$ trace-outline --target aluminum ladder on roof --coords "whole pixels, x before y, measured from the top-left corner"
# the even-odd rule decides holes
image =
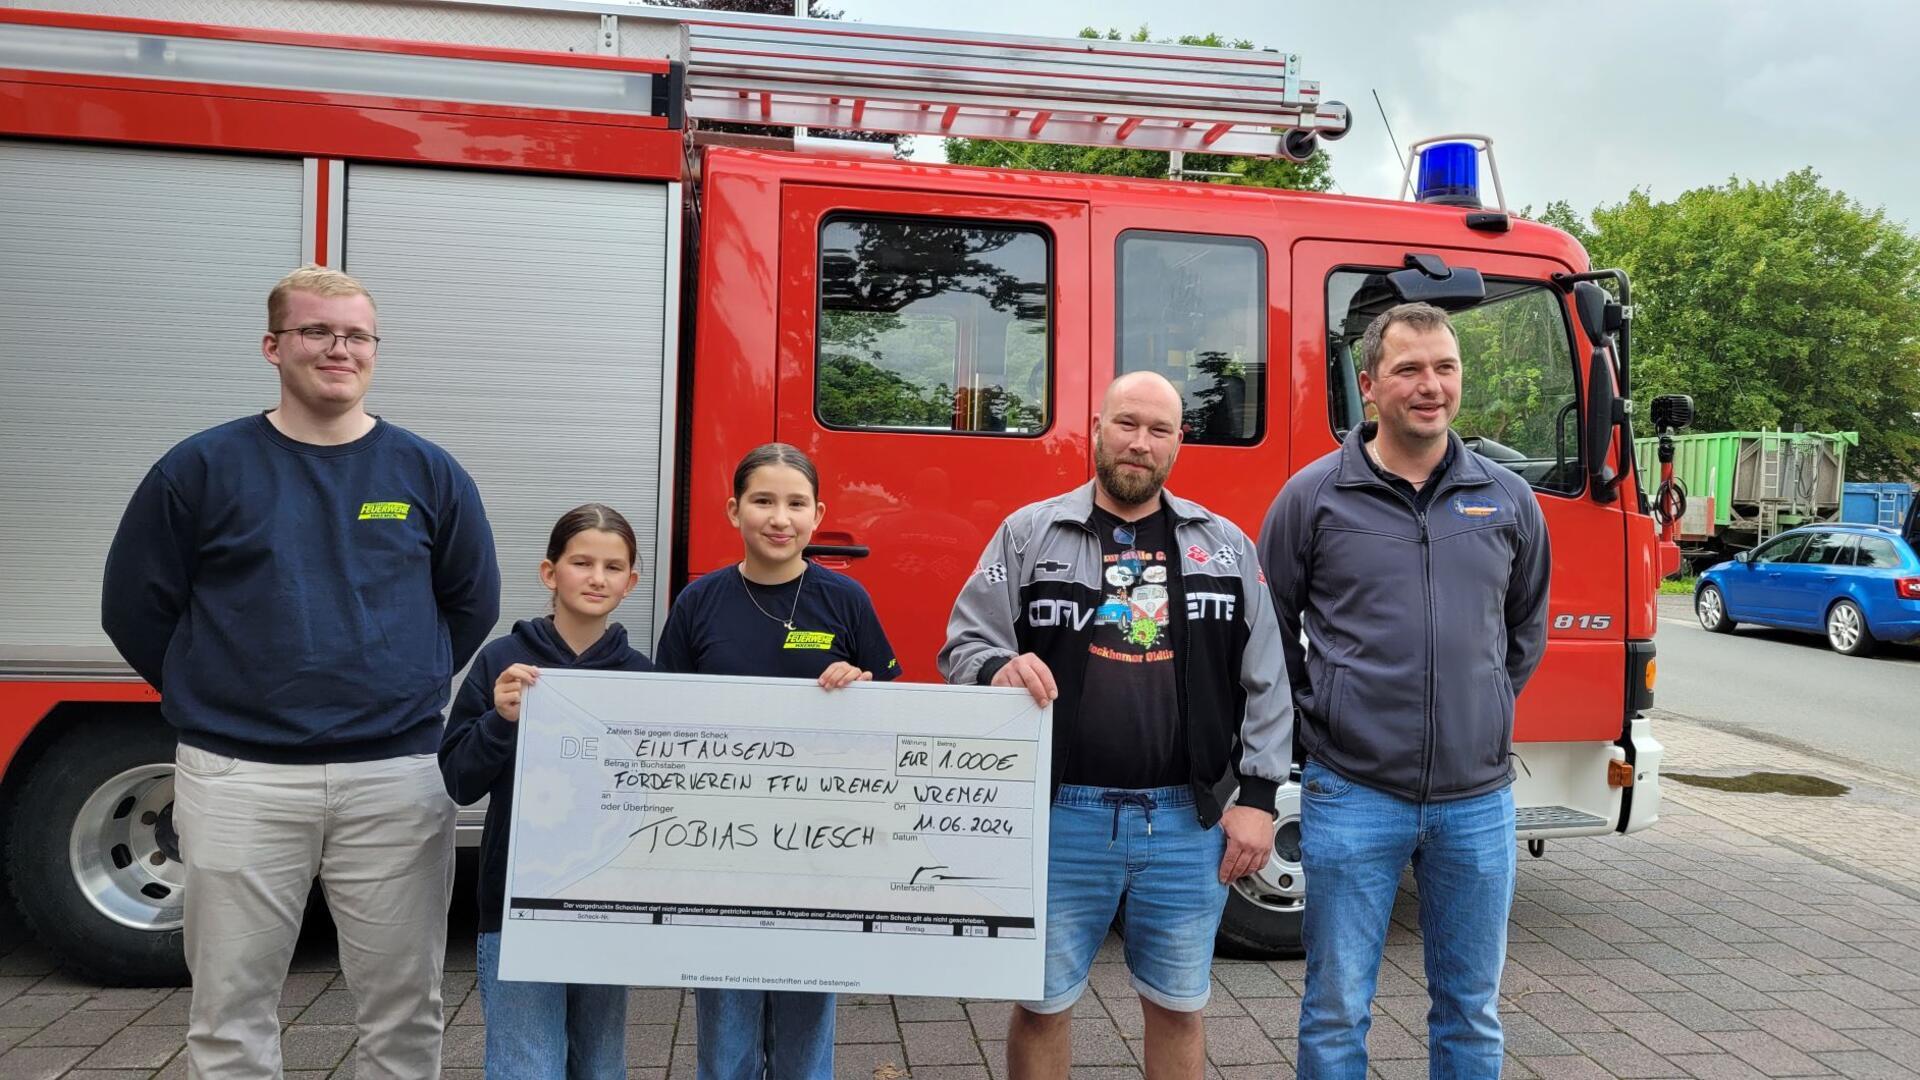
[[[687,115],[700,120],[940,137],[949,136],[1304,160],[1319,138],[1338,139],[1350,128],[1351,113],[1343,103],[1323,100],[1318,82],[1301,77],[1298,54],[1153,43],[994,34],[580,0],[430,0],[450,7],[533,9],[600,15],[603,42],[617,41],[620,19],[679,25],[687,32]]]

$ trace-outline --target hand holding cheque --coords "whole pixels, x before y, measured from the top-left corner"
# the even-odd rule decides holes
[[[506,721],[515,723],[519,721],[522,701],[526,690],[538,680],[540,673],[536,666],[516,662],[504,670],[496,681],[493,698],[495,711]]]

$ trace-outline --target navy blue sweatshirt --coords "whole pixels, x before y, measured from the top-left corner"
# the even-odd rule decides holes
[[[510,635],[492,641],[480,652],[456,696],[439,749],[440,766],[449,796],[463,806],[490,795],[481,842],[478,893],[481,933],[501,930],[518,725],[503,718],[493,709],[493,688],[501,672],[514,663],[526,663],[543,669],[566,668],[625,671],[652,671],[648,658],[629,646],[625,628],[615,623],[582,654],[576,656],[557,631],[550,617],[518,621]]]
[[[259,413],[201,432],[176,445],[149,470],[127,507],[107,559],[102,597],[102,626],[127,662],[162,694],[162,711],[186,745],[247,760],[300,764],[360,761],[434,751],[453,676],[481,644],[498,619],[499,577],[492,534],[475,484],[444,449],[380,419],[368,434],[345,445],[317,446],[290,440]]]

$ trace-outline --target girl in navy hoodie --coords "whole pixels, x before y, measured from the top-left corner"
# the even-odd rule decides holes
[[[638,582],[637,544],[632,526],[616,510],[591,503],[567,512],[554,527],[539,575],[553,595],[552,615],[517,622],[509,635],[491,642],[479,652],[454,702],[438,755],[448,793],[463,806],[490,795],[482,837],[479,880],[478,974],[486,1025],[486,1076],[522,1080],[624,1080],[626,988],[595,985],[504,982],[497,979],[517,725],[524,691],[538,679],[541,666],[642,672],[653,668],[647,657],[629,646],[625,629],[608,618]]]

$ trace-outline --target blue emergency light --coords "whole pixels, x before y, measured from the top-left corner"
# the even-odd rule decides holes
[[[1469,142],[1449,142],[1431,145],[1419,151],[1419,175],[1415,193],[1417,202],[1477,209],[1482,206],[1479,194],[1477,147]]]

